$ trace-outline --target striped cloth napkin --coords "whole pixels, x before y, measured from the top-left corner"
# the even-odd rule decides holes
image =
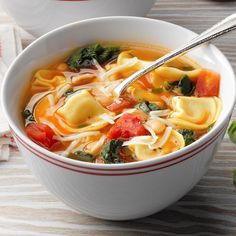
[[[0,86],[1,86],[4,75],[7,69],[11,63],[15,58],[22,50],[22,46],[20,34],[18,29],[12,25],[1,25],[0,28]],[[3,114],[1,106],[0,107],[0,161],[5,161],[9,160],[10,152],[10,145],[15,146],[14,140],[13,139],[10,133],[8,124]]]

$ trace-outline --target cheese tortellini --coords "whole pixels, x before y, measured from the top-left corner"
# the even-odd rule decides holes
[[[177,68],[164,66],[161,66],[159,67],[150,73],[150,77],[152,82],[155,87],[163,86],[164,82],[171,82],[178,81],[185,75],[187,75],[192,81],[196,81],[197,78],[202,70],[203,69],[197,69],[189,71],[185,71]]]
[[[90,120],[104,113],[108,113],[108,112],[101,104],[97,102],[91,94],[86,90],[83,90],[68,98],[64,105],[58,109],[57,113],[62,116],[68,125],[72,127],[78,127],[82,124],[89,121]]]
[[[32,90],[35,92],[39,92],[51,90],[55,89],[56,87],[65,83],[66,82],[66,78],[60,72],[51,70],[40,70],[35,73],[34,78],[35,78],[32,84]]]
[[[173,112],[168,120],[172,123],[178,127],[189,129],[198,130],[202,130],[206,129],[218,119],[220,113],[222,108],[222,104],[221,100],[217,97],[192,97],[178,96],[174,96],[171,101]]]
[[[159,148],[154,148],[152,149],[147,146],[149,145],[139,144],[132,145],[131,144],[130,149],[133,150],[136,156],[137,160],[141,161],[142,160],[146,160],[161,156],[178,150],[184,147],[185,145],[185,143],[182,135],[176,131],[174,130],[172,130],[169,137],[164,146],[163,146]]]

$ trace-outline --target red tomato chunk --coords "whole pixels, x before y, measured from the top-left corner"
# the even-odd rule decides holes
[[[136,136],[149,135],[149,133],[142,124],[142,121],[140,117],[136,115],[130,114],[126,113],[128,114],[125,114],[116,121],[116,122],[111,128],[108,133],[108,138],[113,139],[118,139],[127,140],[131,138]]]
[[[36,143],[41,146],[49,150],[53,149],[53,147],[56,147],[54,146],[60,142],[56,140],[54,138],[55,133],[53,131],[48,125],[42,124],[30,123],[26,128],[26,133],[29,138]]]
[[[213,71],[209,70],[203,70],[197,79],[196,88],[195,92],[196,96],[200,97],[219,96],[220,80],[220,75],[217,73]]]
[[[122,98],[122,102],[119,103],[115,102],[114,102],[106,107],[109,110],[113,112],[118,113],[122,111],[122,110],[126,108],[130,108],[134,106],[136,102],[131,98],[127,96],[123,96]]]

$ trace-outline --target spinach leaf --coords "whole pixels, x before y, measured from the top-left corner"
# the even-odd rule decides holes
[[[119,153],[123,143],[123,141],[118,139],[116,140],[114,139],[110,141],[110,142],[105,145],[104,146],[100,153],[104,160],[105,165],[106,164],[119,163],[123,162],[120,160],[120,156]]]
[[[104,47],[99,44],[93,44],[86,47],[81,48],[70,56],[66,63],[67,63],[69,67],[73,70],[77,71],[81,68],[88,67],[94,66],[93,59],[97,59],[98,63],[102,64],[114,59],[119,55],[120,49],[117,47]]]
[[[232,120],[230,127],[228,129],[228,135],[231,141],[236,144],[236,120],[234,120],[233,122]]]
[[[179,80],[178,87],[179,87],[182,94],[186,96],[188,96],[192,95],[193,92],[195,88],[195,84],[191,81],[187,75],[184,75],[180,81]]]
[[[171,91],[178,86],[179,81],[167,82],[168,81],[164,82],[164,89],[167,91]]]
[[[195,84],[191,81],[187,75],[184,75],[181,79],[180,81],[166,82],[164,85],[164,89],[167,91],[171,91],[180,93],[185,96],[189,96],[193,94],[195,88]]]
[[[96,158],[92,155],[86,152],[80,151],[76,151],[76,152],[69,154],[69,156],[70,158],[86,162],[93,162],[95,159]]]
[[[147,101],[142,101],[144,102],[140,102],[136,107],[146,113],[149,113],[151,111],[161,110],[161,108],[155,104],[153,103],[151,103]]]
[[[75,92],[73,89],[68,89],[70,90],[67,90],[64,94],[65,97],[67,97]]]
[[[196,137],[193,131],[188,129],[184,129],[177,131],[184,136],[183,137],[185,141],[185,146],[186,146],[196,141]]]
[[[34,117],[31,111],[27,109],[26,108],[23,112],[23,117],[24,115],[25,120],[31,121],[35,121]]]

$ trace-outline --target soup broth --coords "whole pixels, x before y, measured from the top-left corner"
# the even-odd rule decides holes
[[[129,45],[115,46],[110,46],[106,44],[91,44],[78,49],[63,60],[50,66],[37,70],[32,78],[28,94],[29,98],[26,103],[23,113],[26,133],[31,140],[45,148],[60,155],[77,160],[96,163],[115,164],[146,160],[153,158],[158,158],[169,153],[179,150],[192,143],[208,132],[218,118],[222,108],[222,104],[219,95],[220,77],[218,73],[197,65],[189,60],[178,59],[160,67],[142,77],[131,85],[120,98],[114,97],[113,90],[125,79],[151,63],[163,54],[163,50],[157,48],[153,49]]]

